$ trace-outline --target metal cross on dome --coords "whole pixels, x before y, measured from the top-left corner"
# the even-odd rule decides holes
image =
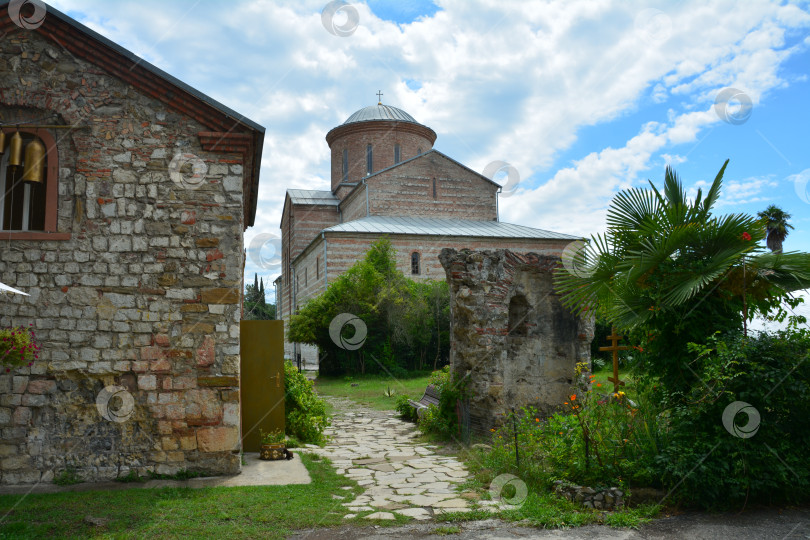
[[[381,105],[381,97],[383,94],[380,89],[380,91],[378,91],[376,95],[378,96],[378,105]]]

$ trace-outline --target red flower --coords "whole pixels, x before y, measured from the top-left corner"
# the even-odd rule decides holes
[[[742,235],[742,239],[745,241],[749,241],[752,239],[751,235],[747,232],[743,232]]]

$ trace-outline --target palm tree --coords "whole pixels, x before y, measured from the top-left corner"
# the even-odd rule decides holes
[[[667,166],[663,193],[650,182],[650,189],[632,188],[615,195],[608,212],[606,233],[596,235],[574,256],[575,272],[562,268],[555,274],[555,286],[564,305],[576,313],[587,311],[630,334],[634,344],[646,349],[640,364],[652,374],[668,378],[674,387],[687,388],[695,382],[689,363],[694,359],[687,346],[688,342],[705,343],[714,332],[742,331],[744,319],[777,308],[788,292],[810,287],[810,253],[763,253],[758,244],[767,235],[764,222],[746,214],[712,215],[712,209],[720,194],[726,161],[705,196],[699,189],[694,200],[689,200],[676,173]]]
[[[781,253],[783,242],[789,233],[787,230],[795,228],[787,222],[792,216],[775,205],[769,205],[765,211],[758,212],[757,216],[761,219],[765,220],[767,233],[766,245],[773,253]]]

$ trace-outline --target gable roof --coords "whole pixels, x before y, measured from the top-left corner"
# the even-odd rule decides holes
[[[398,163],[375,172],[362,178],[362,181],[357,184],[342,200],[346,200],[357,190],[364,186],[364,182],[398,167],[404,166],[417,160],[422,159],[432,154],[438,155],[452,163],[452,164],[472,173],[477,176],[496,187],[501,188],[502,186],[496,182],[478,172],[473,170],[443,153],[434,149],[430,149],[422,154],[406,159]]]
[[[311,190],[287,189],[287,195],[293,204],[331,205],[338,206],[340,201],[331,191],[325,190]]]
[[[132,85],[145,94],[194,119],[211,131],[198,133],[204,150],[219,152],[241,153],[245,156],[246,174],[249,188],[246,192],[245,205],[245,221],[248,226],[254,225],[258,195],[259,175],[265,128],[183,82],[47,4],[46,14],[41,25],[33,30],[23,30],[16,25],[8,14],[9,0],[0,0],[0,36],[19,30],[38,33],[42,37],[52,41],[72,54],[100,67],[117,78]]]

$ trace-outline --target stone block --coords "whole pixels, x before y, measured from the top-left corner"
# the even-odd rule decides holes
[[[157,379],[155,375],[138,375],[138,385],[139,389],[144,390],[157,390]]]
[[[44,395],[32,394],[23,394],[21,403],[23,407],[42,407],[48,404],[48,397]]]
[[[210,288],[201,290],[201,302],[205,304],[237,304],[240,300],[240,294],[239,289],[233,288]]]
[[[47,394],[55,392],[57,390],[57,386],[56,381],[52,380],[33,380],[28,383],[27,388],[27,392],[31,394]]]
[[[202,376],[197,378],[197,385],[200,387],[239,387],[239,381],[238,377],[230,376]]]
[[[13,376],[12,385],[12,393],[21,394],[26,390],[28,383],[28,377],[24,376]]]
[[[20,406],[15,409],[12,415],[13,424],[20,426],[21,425],[29,425],[32,417],[32,413],[30,408],[24,406]]]
[[[197,442],[198,450],[202,452],[228,452],[236,449],[239,441],[238,434],[238,429],[235,427],[209,427],[205,428],[201,428],[197,430]]]
[[[198,366],[205,367],[212,365],[215,361],[215,339],[211,336],[205,336],[203,343],[200,348],[197,349],[196,354],[196,361]]]

